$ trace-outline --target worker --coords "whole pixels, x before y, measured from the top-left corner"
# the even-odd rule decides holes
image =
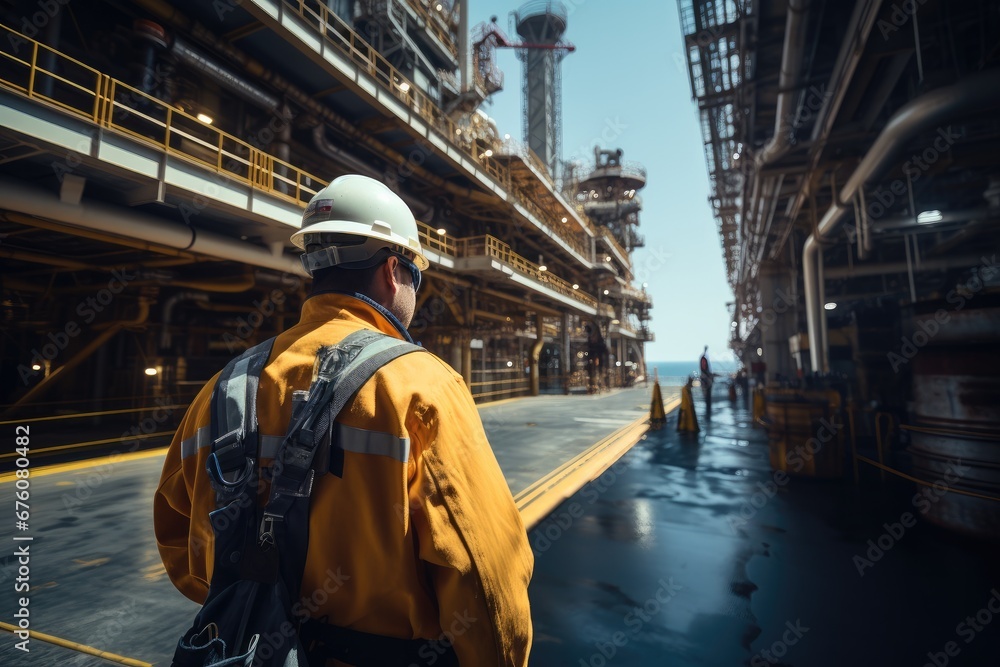
[[[418,352],[389,361],[367,382],[340,414],[341,475],[317,475],[311,496],[309,539],[300,591],[308,601],[311,617],[336,627],[383,637],[440,640],[425,657],[439,664],[526,666],[532,635],[527,590],[534,562],[522,520],[486,436],[474,402],[462,376],[430,352]],[[293,391],[309,389],[316,352],[361,329],[378,331],[398,339],[411,340],[406,329],[413,317],[422,270],[427,268],[414,217],[405,203],[384,184],[364,176],[350,175],[336,179],[313,197],[291,242],[304,251],[303,262],[314,279],[297,324],[278,336],[260,378],[257,407],[261,443],[285,434],[291,418]],[[208,514],[216,508],[216,496],[206,471],[213,378],[192,402],[169,447],[154,501],[154,525],[159,552],[170,579],[180,592],[199,604],[205,601],[213,571],[213,531]],[[439,659],[442,645],[453,651],[454,660]],[[261,469],[273,462],[261,451]]]
[[[706,419],[710,418],[711,409],[712,391],[714,380],[714,374],[712,373],[710,363],[708,357],[708,348],[707,344],[704,348],[703,354],[700,359],[700,382],[706,406]]]

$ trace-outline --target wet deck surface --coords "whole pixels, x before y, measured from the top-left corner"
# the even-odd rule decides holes
[[[199,607],[182,597],[171,585],[161,565],[152,532],[152,500],[162,464],[162,455],[32,478],[30,531],[31,575],[30,610],[33,629],[131,658],[168,665],[176,640],[187,628]],[[479,410],[499,460],[514,494],[612,432],[648,414],[649,389],[640,388],[593,396],[545,396],[484,406]],[[0,638],[0,665],[63,666],[107,665],[112,663],[33,639],[27,655],[13,648],[14,636],[2,631]],[[18,567],[11,546],[0,561],[0,585],[7,593],[2,596],[1,619],[10,623],[15,612],[13,586]],[[12,545],[13,518],[0,525],[0,542]],[[0,484],[0,498],[5,506],[13,507],[13,484]]]
[[[763,490],[774,478],[768,463],[765,432],[751,429],[746,405],[715,398],[712,422],[706,422],[700,395],[695,396],[702,431],[696,435],[677,435],[673,418],[666,430],[650,433],[617,464],[562,505],[530,535],[537,562],[531,589],[535,635],[531,664],[541,666],[802,666],[1000,666],[1000,549],[965,540],[921,521],[900,533],[894,526],[907,510],[916,515],[911,484],[878,484],[878,475],[866,475],[860,490],[847,483],[795,480]],[[881,539],[887,550],[869,565],[856,561]],[[887,537],[887,523],[900,537]]]

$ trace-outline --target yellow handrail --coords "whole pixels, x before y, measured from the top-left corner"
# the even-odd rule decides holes
[[[150,95],[7,27],[0,25],[0,31],[6,31],[10,39],[17,39],[32,45],[30,61],[7,52],[0,53],[8,61],[27,70],[26,86],[12,79],[17,74],[0,76],[0,84],[14,90],[149,145],[153,145],[166,153],[200,165],[237,182],[242,182],[275,196],[304,206],[324,183],[321,179],[262,151],[258,148]],[[38,54],[41,49],[55,55],[59,73],[47,70],[39,64]],[[40,90],[40,80],[53,82],[50,95]]]
[[[418,235],[422,246],[450,256],[455,257],[457,252],[457,239],[447,233],[439,234],[438,231],[425,223],[418,221]]]
[[[477,151],[475,146],[466,145],[456,140],[462,135],[461,128],[434,101],[357,34],[350,25],[322,3],[315,8],[307,6],[307,0],[283,0],[284,5],[316,30],[329,45],[339,50],[364,70],[388,91],[414,111],[440,133],[444,139],[471,158],[519,204],[532,213],[540,222],[570,245],[584,257],[590,257],[589,244],[579,235],[562,228],[559,220],[533,203],[532,198],[515,186],[508,168],[493,157]]]
[[[502,261],[518,272],[544,284],[562,294],[594,308],[599,306],[597,299],[579,289],[574,289],[571,283],[547,271],[542,271],[539,265],[533,263],[513,251],[510,246],[492,235],[484,235],[459,239],[458,246],[459,257],[489,256]]]
[[[1,56],[26,69],[26,86],[7,76],[0,76],[1,85],[88,119],[100,126],[157,147],[166,153],[200,165],[226,177],[303,206],[327,182],[315,176],[144,92],[0,24],[0,30],[32,45],[29,61],[0,50]],[[452,144],[466,152],[518,203],[555,234],[584,257],[590,257],[589,245],[581,234],[572,232],[535,203],[531,196],[513,183],[509,169],[498,161],[483,154],[477,154],[454,140],[460,129],[429,97],[404,78],[396,69],[337,16],[320,4],[318,12],[306,6],[304,0],[284,0],[299,16],[314,26],[323,37],[366,70],[400,99],[413,105],[420,115],[434,125]],[[39,65],[38,52],[43,49],[54,54],[64,70],[74,69],[83,74],[84,82],[53,73]],[[439,240],[435,231],[427,229],[424,236],[429,246],[449,254],[455,253],[454,238]],[[40,75],[62,85],[49,96],[37,89]],[[584,302],[589,300],[570,288],[570,295]],[[549,282],[557,285],[554,275]]]
[[[407,4],[420,16],[424,19],[428,27],[446,46],[454,57],[458,57],[458,48],[452,35],[446,30],[439,25],[435,17],[431,15],[427,9],[417,0],[407,0]]]

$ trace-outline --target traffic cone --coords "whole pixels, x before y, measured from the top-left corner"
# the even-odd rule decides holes
[[[650,413],[650,429],[657,430],[664,426],[666,422],[666,418],[660,386],[657,379],[654,383]]]
[[[693,403],[693,399],[691,389],[691,381],[681,388],[681,404],[679,410],[677,429],[679,431],[697,432],[700,430],[698,425]]]

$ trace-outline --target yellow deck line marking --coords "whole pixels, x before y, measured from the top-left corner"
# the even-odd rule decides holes
[[[515,501],[527,530],[534,528],[560,504],[578,491],[589,482],[601,475],[637,443],[642,435],[648,428],[648,417],[644,416],[621,428],[527,487],[515,496]],[[679,406],[681,398],[675,397],[665,401],[665,412],[669,413]]]
[[[125,437],[120,436],[112,438],[82,442],[37,449],[31,449],[32,456],[45,455],[54,452],[124,441]],[[134,436],[130,436],[128,440],[133,440],[147,439],[164,436],[172,436],[175,431],[171,430],[146,434],[138,434]],[[12,459],[19,456],[18,452],[0,454],[0,460],[7,459]]]
[[[648,417],[644,416],[621,428],[527,487],[514,498],[527,530],[531,530],[559,505],[589,482],[597,478],[636,444],[647,429]],[[165,455],[168,447],[71,463],[48,466],[32,471],[33,477],[84,469],[98,465],[109,459],[116,463]],[[31,629],[30,637],[130,667],[155,667],[149,663],[104,651]],[[665,412],[669,413],[680,405],[680,397],[665,400]],[[13,633],[18,631],[18,627],[0,621],[0,629]],[[0,474],[0,484],[16,479],[15,473]],[[146,572],[146,577],[157,576],[151,572]]]
[[[145,662],[104,651],[79,643],[67,640],[34,630],[29,630],[30,638],[35,639],[80,652],[88,654],[116,663],[133,667],[153,667],[152,663]],[[19,631],[17,627],[5,622],[0,622],[0,629],[6,630],[12,633]]]
[[[147,458],[166,455],[168,446],[155,449],[121,454],[114,454],[104,457],[62,464],[57,464],[31,469],[30,476],[33,478],[74,471],[81,470],[102,465],[110,465]],[[9,482],[16,480],[16,472],[0,473],[0,485]]]
[[[538,397],[526,396],[519,396],[517,397],[513,397],[486,402],[477,405],[477,410],[490,407],[498,406],[513,402],[522,400],[526,398],[536,398]]]
[[[139,412],[148,412],[160,410],[172,410],[186,407],[190,404],[176,404],[163,406],[123,409],[85,413],[74,413],[70,414],[31,418],[0,421],[0,425],[35,423],[39,422],[103,416],[117,414],[123,414]]]

